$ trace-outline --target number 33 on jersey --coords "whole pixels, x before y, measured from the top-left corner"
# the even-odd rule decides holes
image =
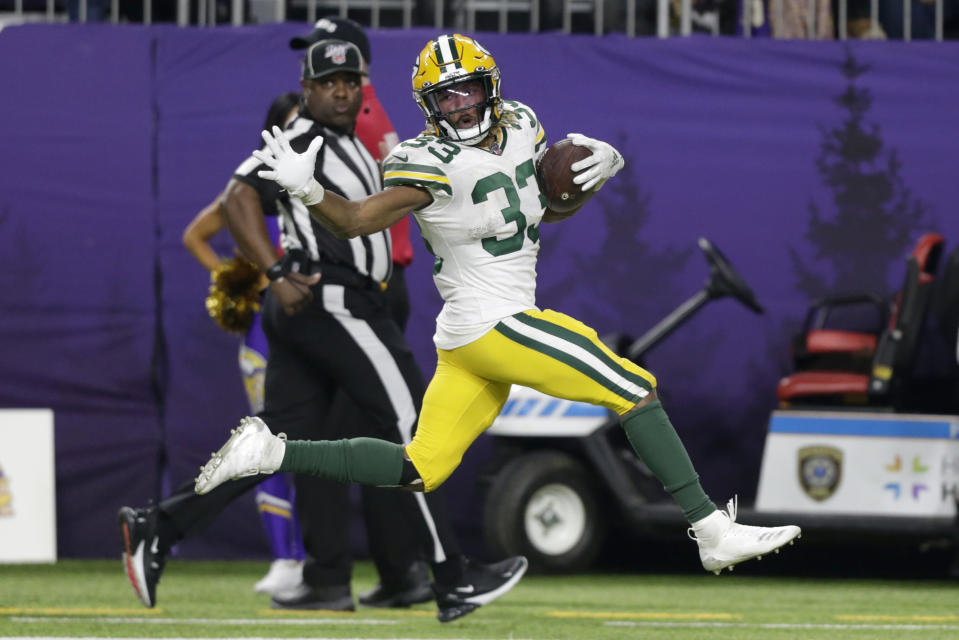
[[[426,135],[404,142],[397,146],[384,162],[384,186],[413,186],[427,189],[433,197],[433,203],[413,213],[428,249],[435,256],[434,281],[446,304],[438,320],[438,340],[446,336],[437,347],[452,349],[468,337],[489,328],[489,319],[496,319],[535,307],[535,267],[539,244],[539,227],[545,207],[535,176],[535,163],[547,147],[544,131],[530,108],[516,101],[503,101],[503,117],[495,131],[496,139],[488,148],[473,147]]]

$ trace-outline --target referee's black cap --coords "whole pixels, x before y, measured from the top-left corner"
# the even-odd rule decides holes
[[[336,39],[325,39],[310,45],[303,61],[303,72],[302,77],[307,80],[316,79],[341,71],[367,75],[359,49],[354,43]]]
[[[334,38],[352,43],[357,46],[367,64],[371,64],[371,54],[369,40],[362,26],[353,20],[339,17],[323,17],[316,22],[312,31],[305,35],[292,38],[289,42],[290,48],[294,50],[306,49],[318,41]]]

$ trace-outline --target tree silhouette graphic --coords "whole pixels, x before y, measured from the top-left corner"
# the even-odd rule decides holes
[[[805,238],[814,246],[816,262],[828,262],[832,268],[829,274],[818,271],[801,257],[794,247],[790,248],[796,287],[812,300],[825,294],[877,290],[884,293],[888,290],[889,268],[898,264],[927,219],[928,207],[906,187],[901,176],[901,165],[895,149],[885,149],[879,125],[868,121],[866,116],[873,103],[870,90],[857,84],[870,69],[869,65],[860,64],[847,46],[840,70],[847,81],[846,89],[833,100],[846,113],[840,124],[832,127],[820,126],[822,142],[815,164],[825,184],[832,192],[833,212],[827,213],[812,199],[809,205],[810,219]]]

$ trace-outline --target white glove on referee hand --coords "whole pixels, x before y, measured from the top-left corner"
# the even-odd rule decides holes
[[[325,194],[324,189],[314,178],[316,156],[324,141],[321,135],[312,140],[307,150],[301,154],[294,151],[279,127],[274,126],[271,133],[265,130],[261,134],[267,148],[254,151],[252,155],[272,169],[270,170],[259,170],[257,176],[274,181],[291,195],[299,199],[308,206],[317,204],[323,200]]]
[[[583,192],[593,189],[598,190],[604,182],[615,175],[624,165],[624,161],[620,153],[608,143],[588,137],[578,133],[571,133],[567,135],[573,145],[586,147],[592,151],[592,155],[572,164],[569,168],[577,174],[573,177],[574,184],[581,184]]]

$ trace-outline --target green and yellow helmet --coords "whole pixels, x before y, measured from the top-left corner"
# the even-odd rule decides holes
[[[450,139],[470,145],[480,142],[501,117],[500,72],[491,54],[472,38],[459,34],[444,34],[429,42],[420,53],[415,61],[412,76],[413,96],[426,117],[429,127],[436,136]],[[480,116],[478,124],[468,129],[456,129],[440,109],[435,97],[439,91],[449,89],[457,84],[481,79],[485,92],[484,113]]]

